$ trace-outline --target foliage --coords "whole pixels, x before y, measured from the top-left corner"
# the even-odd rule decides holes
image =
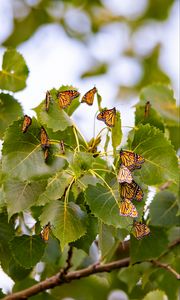
[[[42,280],[53,275],[69,263],[71,270],[77,270],[98,262],[102,263],[130,257],[130,265],[109,273],[95,274],[86,278],[68,283],[69,287],[62,285],[48,293],[33,296],[32,299],[60,299],[67,297],[82,299],[86,294],[86,299],[106,299],[111,291],[117,288],[123,290],[130,299],[163,299],[165,295],[174,300],[178,293],[178,286],[176,277],[164,267],[158,267],[151,262],[158,260],[161,264],[165,263],[179,273],[179,263],[177,237],[176,233],[179,229],[178,200],[178,161],[176,151],[180,148],[176,132],[178,128],[178,111],[172,90],[165,84],[170,82],[159,70],[157,78],[153,72],[149,73],[150,79],[139,82],[138,89],[143,85],[135,113],[135,126],[129,133],[126,140],[122,133],[120,112],[117,111],[114,128],[107,128],[107,140],[102,140],[102,131],[89,142],[83,136],[71,117],[81,104],[80,98],[74,99],[68,109],[60,109],[57,95],[59,91],[76,89],[72,86],[62,86],[57,89],[53,88],[49,91],[51,96],[49,111],[45,110],[44,100],[34,109],[36,115],[26,133],[22,133],[23,111],[16,99],[4,91],[19,91],[25,87],[28,74],[28,69],[22,55],[13,49],[5,51],[0,79],[0,87],[3,91],[0,96],[1,119],[0,136],[3,140],[0,177],[0,260],[2,269],[15,281],[14,292],[36,284],[36,277]],[[120,189],[117,179],[120,163],[119,152],[121,148],[133,151],[145,159],[141,168],[132,172],[133,178],[144,191],[143,202],[133,202],[138,212],[137,222],[146,222],[151,231],[150,235],[138,240],[133,235],[133,218],[119,215],[119,208],[121,204]],[[47,8],[51,1],[40,1],[21,22],[15,21],[14,31],[4,44],[15,46],[30,37],[40,25],[54,21]],[[97,31],[100,25],[97,16],[92,16],[91,11],[94,5],[101,7],[100,1],[86,1],[85,6],[92,19],[92,30]],[[149,6],[144,14],[159,20],[164,20],[172,1],[167,1],[163,12],[152,16],[154,1],[150,1]],[[46,129],[50,145],[44,150],[41,145],[41,125]],[[47,242],[40,238],[40,232],[48,223],[49,237]],[[151,102],[148,116],[145,115],[145,106],[147,101]],[[67,261],[69,247],[73,247],[71,262]],[[150,205],[148,198],[151,188],[155,194]],[[144,85],[160,78],[163,83]],[[103,101],[99,94],[95,98],[100,107]],[[73,6],[78,6],[80,1],[70,1]],[[63,139],[65,150],[65,154],[60,145]],[[157,51],[151,58],[157,60]],[[22,25],[28,30],[21,33]],[[43,262],[43,267],[38,269],[39,262]],[[46,149],[49,157],[44,158]],[[112,14],[106,17],[112,21]],[[0,299],[4,296],[0,291]],[[92,74],[91,70],[85,75]],[[64,9],[67,4],[64,0]],[[87,107],[86,114],[90,113]]]

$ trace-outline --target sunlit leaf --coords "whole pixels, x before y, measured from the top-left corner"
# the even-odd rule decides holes
[[[10,241],[10,246],[14,257],[17,262],[25,268],[29,268],[33,266],[40,260],[43,255],[45,248],[45,244],[40,237],[41,236],[35,236],[21,235],[23,236],[18,236],[14,237],[14,239]]]
[[[34,205],[35,205],[36,202],[40,194],[42,194],[46,186],[46,180],[26,181],[21,181],[14,179],[8,179],[10,180],[6,180],[4,187],[6,203],[7,203],[8,216],[10,220],[12,215],[18,212],[20,212]]]
[[[55,145],[51,145],[50,148],[52,149],[52,154],[48,163],[45,163],[44,158],[44,154],[41,148],[40,141],[40,128],[36,120],[33,118],[32,124],[24,135],[21,130],[22,124],[22,120],[16,121],[11,125],[5,133],[4,137],[3,152],[3,158],[2,162],[3,172],[9,176],[18,178],[21,180],[25,180],[34,177],[40,177],[49,176],[59,170],[65,165],[65,161],[63,158],[54,156],[53,152],[60,151],[55,148]]]
[[[165,138],[163,133],[158,129],[147,124],[145,125],[140,125],[137,130],[134,130],[134,137],[131,136],[131,139],[129,139],[129,145],[132,150],[136,153],[142,155],[145,159],[145,163],[143,164],[141,169],[136,171],[141,177],[142,182],[151,185],[156,185],[156,184],[170,180],[174,181],[176,184],[178,181],[178,169],[177,158],[173,147],[169,141]]]
[[[116,113],[116,118],[115,125],[112,129],[112,145],[114,150],[114,152],[119,145],[120,145],[122,137],[121,122],[120,113],[118,110]]]
[[[22,117],[23,113],[21,105],[10,95],[8,94],[1,93],[0,96],[0,138],[2,138],[5,130],[9,125],[19,117]]]
[[[7,90],[15,92],[24,89],[26,86],[26,81],[29,72],[24,59],[22,55],[15,50],[11,49],[12,50],[8,50],[4,53],[2,67],[2,71],[0,71],[0,88],[3,90]]]
[[[165,300],[167,296],[166,295],[164,292],[165,291],[158,290],[154,290],[156,291],[152,291],[147,294],[143,299],[144,300]]]
[[[52,230],[53,234],[59,239],[61,244],[61,248],[64,249],[64,246],[70,242],[77,240],[79,238],[86,233],[86,221],[87,223],[86,213],[83,211],[81,209],[78,205],[72,202],[66,203],[62,201],[55,200],[50,203],[46,205],[41,216],[40,217],[41,224],[44,225],[48,223],[49,222],[53,225]]]

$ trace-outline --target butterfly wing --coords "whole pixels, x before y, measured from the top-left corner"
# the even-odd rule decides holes
[[[62,140],[61,139],[59,144],[60,146],[60,150],[61,154],[65,155],[63,154],[65,154],[65,150],[64,141]]]
[[[42,125],[41,130],[40,136],[41,144],[42,149],[45,149],[49,147],[50,145],[48,136],[46,132],[46,131]]]
[[[59,92],[57,96],[59,100],[59,104],[60,108],[64,108],[68,107],[71,103],[73,99],[77,98],[80,94],[78,91],[74,90],[69,90],[65,91]]]
[[[121,201],[120,210],[119,212],[121,216],[129,216],[133,218],[134,218],[138,217],[138,213],[135,206],[134,206],[130,200],[126,199],[122,202]]]
[[[133,226],[134,228],[134,234],[135,236],[138,240],[144,237],[145,236],[150,234],[150,230],[147,225],[142,223],[136,222],[135,221]]]
[[[84,102],[88,104],[89,105],[93,105],[94,97],[97,91],[96,87],[94,87],[94,88],[90,90],[86,93],[85,94],[82,98],[82,102],[81,100],[82,104]]]
[[[143,157],[137,154],[132,151],[126,150],[121,150],[120,153],[120,157],[122,162],[128,169],[132,171],[136,169],[140,169],[141,168],[141,164],[145,161]]]
[[[48,113],[49,107],[51,96],[49,91],[46,92],[45,105],[45,109]]]
[[[97,119],[105,122],[106,125],[110,127],[114,127],[115,123],[116,111],[115,106],[113,109],[105,110],[101,112],[97,115]]]
[[[31,116],[30,118],[28,115],[24,115],[24,118],[22,126],[22,132],[25,133],[26,133],[28,129],[32,122]]]
[[[120,192],[121,198],[126,198],[130,200],[136,199],[134,200],[140,201],[142,200],[144,195],[143,196],[143,192],[139,185],[134,181],[131,182],[133,183],[126,183],[128,182],[121,183],[121,188]]]
[[[125,182],[130,184],[131,182],[132,184],[133,179],[132,175],[129,169],[122,164],[121,164],[117,178],[118,182],[121,183]]]
[[[47,242],[49,239],[49,235],[51,228],[51,226],[49,222],[48,224],[44,226],[40,234],[43,241]]]

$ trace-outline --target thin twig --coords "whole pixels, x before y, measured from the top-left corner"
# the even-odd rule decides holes
[[[93,274],[105,272],[110,272],[113,270],[118,269],[129,266],[130,262],[130,258],[124,258],[124,259],[116,261],[101,265],[102,264],[95,264],[91,265],[88,267],[80,270],[69,272],[61,278],[60,276],[60,272],[53,276],[43,281],[38,283],[31,287],[21,291],[8,295],[2,299],[5,300],[18,300],[25,299],[44,291],[48,289],[51,289],[55,287],[71,281],[85,277],[87,277]]]
[[[175,271],[177,270],[175,270],[170,266],[168,264],[162,263],[158,261],[154,260],[149,261],[154,265],[161,268],[165,269],[171,273],[176,277],[176,279],[180,280],[180,274]]]
[[[74,247],[70,246],[69,247],[68,253],[66,261],[66,266],[62,269],[61,269],[60,273],[59,277],[60,275],[60,279],[64,280],[64,276],[68,273],[69,269],[73,266],[72,265],[71,261],[73,253],[73,248]]]

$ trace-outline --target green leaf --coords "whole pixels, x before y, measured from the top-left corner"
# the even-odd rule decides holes
[[[95,186],[89,185],[85,192],[86,201],[90,207],[92,213],[106,224],[108,225],[112,225],[118,228],[123,228],[128,226],[126,225],[132,224],[131,218],[127,217],[123,217],[119,215],[119,211],[118,204],[120,200],[119,193],[119,192],[116,185],[111,190],[104,186],[100,184],[98,184]]]
[[[168,18],[170,10],[171,7],[174,2],[173,0],[169,0],[165,2],[162,0],[155,1],[151,0],[148,3],[147,9],[144,16],[142,17],[149,19],[154,19],[160,21],[164,21]],[[163,6],[163,10],[162,8]]]
[[[8,50],[4,53],[2,67],[2,71],[0,71],[0,88],[3,90],[8,90],[14,92],[24,89],[26,86],[26,81],[29,72],[24,59],[23,56],[14,49],[10,49],[12,50]]]
[[[112,145],[115,153],[116,148],[120,145],[122,138],[121,122],[120,113],[118,110],[116,113],[116,118],[115,125],[112,129]]]
[[[25,180],[34,177],[38,178],[39,177],[49,176],[53,174],[58,170],[62,169],[65,164],[65,160],[61,157],[57,157],[52,153],[49,163],[45,163],[44,158],[44,154],[41,149],[40,140],[40,129],[36,121],[33,117],[32,124],[28,130],[25,134],[21,132],[22,120],[16,121],[10,126],[5,133],[4,137],[3,152],[2,150],[3,155],[2,164],[3,172],[9,176],[18,178],[21,180]],[[52,145],[51,144],[50,149],[55,153],[59,150],[58,146]]]
[[[6,203],[7,203],[8,217],[10,219],[12,215],[18,212],[20,212],[26,209],[27,209],[35,204],[40,194],[42,194],[46,186],[46,180],[26,181],[19,181],[15,179],[7,179],[5,182],[4,187]]]
[[[14,257],[17,262],[25,268],[29,268],[34,266],[35,264],[39,262],[44,253],[45,248],[45,244],[40,237],[41,236],[33,236],[24,235],[20,236],[14,237],[14,239],[10,241],[10,247],[12,251]]]
[[[139,262],[147,260],[150,260],[158,257],[167,249],[168,243],[168,238],[164,228],[150,227],[151,232],[149,236],[145,237],[138,241],[135,237],[131,236],[130,251],[131,263]]]
[[[119,271],[118,276],[119,279],[127,284],[129,293],[131,293],[132,290],[136,285],[145,272],[151,265],[150,263],[144,262],[139,264],[130,266],[125,268],[123,268]]]
[[[59,239],[61,244],[61,248],[64,249],[65,245],[76,240],[86,233],[86,225],[87,219],[86,214],[79,206],[72,202],[67,203],[57,200],[55,200],[45,206],[41,215],[40,218],[39,218],[43,226],[49,222],[53,225],[52,230],[53,234]]]
[[[73,243],[73,247],[74,245],[76,248],[84,250],[87,254],[89,253],[89,249],[93,242],[95,240],[98,233],[98,225],[97,218],[89,214],[88,217],[87,231],[85,235],[84,235],[79,239]]]
[[[160,130],[164,132],[165,128],[164,127],[164,122],[160,114],[151,106],[149,112],[149,114],[146,118],[145,115],[145,105],[141,106],[142,105],[138,105],[136,106],[135,119],[135,124],[137,127],[140,123],[144,125],[147,124],[149,124],[160,129]]]
[[[136,171],[141,177],[141,181],[149,185],[154,185],[170,180],[176,183],[178,182],[178,166],[176,154],[172,146],[169,141],[165,138],[163,133],[158,129],[147,124],[145,125],[140,125],[139,128],[134,130],[134,136],[132,140],[129,140],[129,144],[132,150],[136,153],[141,155],[145,158],[145,162],[140,170]]]
[[[62,172],[57,172],[54,176],[49,178],[48,181],[48,183],[45,190],[40,196],[37,202],[37,205],[44,205],[52,200],[55,200],[62,197],[66,188],[67,188],[70,182],[72,181],[73,177],[70,175],[65,171],[60,171]]]
[[[179,120],[179,114],[178,109],[176,105],[176,101],[174,97],[173,92],[168,86],[161,84],[154,84],[146,87],[141,90],[140,97],[140,103],[144,105],[149,100],[153,108],[155,108],[158,113],[163,117],[167,125],[169,125],[178,124]]]
[[[180,224],[180,216],[178,217],[176,216],[178,211],[177,200],[175,196],[172,192],[166,190],[160,192],[156,194],[150,206],[150,212],[151,224],[156,226],[169,227],[174,226]]]
[[[108,255],[112,253],[114,254],[114,246],[116,246],[116,243],[114,235],[113,235],[115,227],[111,226],[108,225],[102,223],[104,222],[99,221],[99,246],[101,253],[101,261],[103,261]]]
[[[5,129],[14,121],[19,117],[22,117],[23,115],[22,107],[21,106],[11,95],[2,93],[0,95],[0,138],[2,139]]]
[[[90,69],[84,72],[81,76],[81,78],[85,78],[94,76],[98,76],[106,73],[108,69],[108,65],[106,63],[102,63],[94,66]]]
[[[154,291],[152,291],[147,294],[143,299],[144,300],[163,300],[168,299],[165,297],[167,297],[165,293],[163,292],[165,291],[156,290]]]
[[[11,259],[9,263],[9,269],[7,273],[8,273],[8,274],[15,282],[18,281],[25,279],[29,275],[32,270],[32,268],[28,269],[24,268],[15,261],[13,257],[11,257]]]
[[[76,176],[79,177],[83,173],[91,168],[93,168],[93,163],[95,162],[95,158],[94,158],[92,153],[80,152],[75,152],[72,161],[70,162],[70,166]]]
[[[10,260],[12,255],[11,251],[9,247],[9,242],[14,236],[14,230],[13,225],[11,221],[8,224],[8,217],[6,214],[2,213],[0,215],[0,258],[1,266],[5,272],[8,270]]]

